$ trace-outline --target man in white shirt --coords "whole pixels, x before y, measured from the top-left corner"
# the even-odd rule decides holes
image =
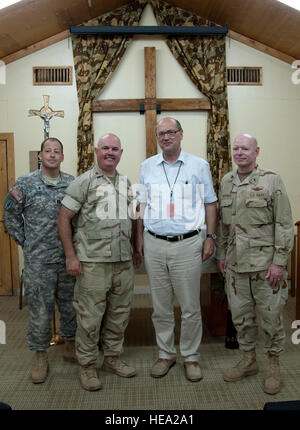
[[[183,358],[187,379],[191,381],[199,381],[202,377],[198,351],[202,338],[202,324],[200,302],[200,282],[202,261],[206,260],[213,254],[216,224],[216,197],[213,187],[209,165],[205,160],[182,151],[181,146],[183,131],[179,122],[172,118],[164,118],[157,124],[156,133],[162,153],[145,160],[141,167],[140,182],[137,199],[140,204],[140,217],[138,221],[137,249],[141,257],[145,257],[145,266],[149,277],[154,311],[152,316],[159,352],[159,357],[152,367],[151,377],[164,377],[176,361],[176,349],[174,345],[174,322],[173,299],[175,294],[180,305],[182,314],[181,321],[180,352]],[[206,227],[206,237],[204,241],[201,232]]]

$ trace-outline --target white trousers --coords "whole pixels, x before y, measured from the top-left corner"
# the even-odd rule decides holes
[[[152,319],[155,330],[157,344],[159,348],[159,358],[170,359],[176,357],[176,349],[174,343],[174,329],[175,325],[174,312],[174,293],[179,303],[181,308],[180,352],[184,361],[199,361],[199,354],[198,349],[202,339],[202,323],[200,301],[200,283],[202,259],[202,248],[203,240],[200,233],[190,238],[175,242],[170,242],[156,238],[147,232],[144,232],[144,246],[145,266],[149,279],[153,305]]]

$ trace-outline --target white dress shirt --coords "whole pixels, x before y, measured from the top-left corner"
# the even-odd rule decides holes
[[[201,158],[185,152],[181,150],[179,157],[174,163],[169,163],[165,161],[161,153],[145,160],[141,165],[140,182],[137,193],[137,200],[141,203],[147,203],[144,216],[144,225],[146,229],[160,235],[177,235],[186,233],[195,230],[199,228],[203,229],[205,221],[205,213],[204,204],[218,201],[213,186],[212,179],[208,162]]]

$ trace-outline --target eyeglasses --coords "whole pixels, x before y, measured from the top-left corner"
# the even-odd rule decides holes
[[[158,138],[161,138],[167,135],[169,135],[171,137],[175,137],[175,134],[180,131],[182,130],[180,129],[176,129],[178,130],[168,130],[164,132],[160,132],[157,134]]]

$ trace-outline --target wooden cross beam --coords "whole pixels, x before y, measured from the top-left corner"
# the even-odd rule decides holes
[[[155,128],[157,121],[157,114],[163,111],[197,111],[210,110],[211,106],[208,98],[184,98],[180,99],[164,98],[156,98],[156,56],[155,47],[145,47],[144,52],[145,93],[145,99],[96,100],[92,104],[92,110],[94,113],[109,112],[136,112],[145,113],[146,131],[146,158],[157,154],[157,145],[155,132]]]

